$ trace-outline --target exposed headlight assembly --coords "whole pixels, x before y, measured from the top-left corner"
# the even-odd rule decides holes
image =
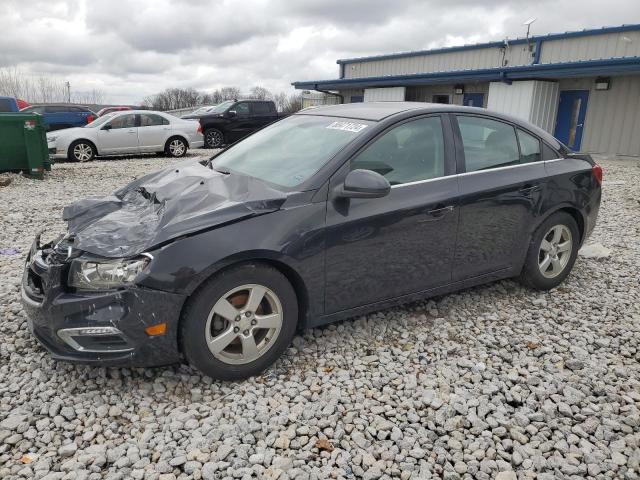
[[[72,261],[69,273],[68,280],[69,286],[81,289],[100,290],[108,290],[132,284],[138,275],[143,272],[152,259],[151,255],[144,255],[130,259],[103,260],[99,261],[95,260],[77,259]]]

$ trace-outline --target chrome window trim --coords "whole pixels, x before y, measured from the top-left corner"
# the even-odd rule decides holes
[[[465,172],[422,180],[400,184],[392,185],[390,189],[414,185],[450,178],[485,173],[496,171],[511,169],[519,167],[529,166],[540,163],[546,164],[546,163],[566,160],[566,158],[558,158],[556,159],[525,163],[500,167],[491,168],[469,172]]]
[[[450,178],[457,176],[456,174],[452,175],[445,175],[438,177],[431,178],[427,179],[404,183],[400,184],[392,185],[391,188],[392,189],[400,187],[410,186],[425,183],[443,179]]]

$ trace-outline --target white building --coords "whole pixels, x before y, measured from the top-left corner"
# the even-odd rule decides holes
[[[504,41],[420,51],[338,60],[339,78],[332,80],[299,81],[292,84],[298,89],[335,92],[344,103],[367,101],[391,101],[404,100],[480,106],[524,118],[552,133],[571,148],[588,152],[640,156],[640,25],[623,25]]]

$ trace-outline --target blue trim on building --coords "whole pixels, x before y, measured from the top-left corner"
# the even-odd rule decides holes
[[[629,73],[640,73],[640,57],[625,57],[612,59],[583,61],[548,64],[539,64],[471,70],[390,76],[295,82],[291,84],[297,89],[322,89],[329,90],[334,89],[419,85],[474,82],[499,81],[510,83],[514,80],[533,79],[549,79],[622,74]]]
[[[340,59],[335,63],[342,64],[369,61],[394,59],[443,53],[459,52],[460,51],[500,47],[504,46],[504,40],[470,45],[439,48],[435,49],[418,51],[389,54],[365,57],[360,57],[345,59]],[[612,27],[606,27],[561,33],[533,36],[528,40],[525,38],[519,38],[507,40],[510,45],[521,44],[525,44],[529,41],[538,42],[571,38],[632,31],[640,31],[640,24],[630,24]]]

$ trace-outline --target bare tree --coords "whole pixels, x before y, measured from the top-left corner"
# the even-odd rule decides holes
[[[231,100],[235,100],[236,99],[241,98],[241,93],[239,88],[235,87],[222,87],[224,88],[220,89],[221,101]]]
[[[281,93],[275,94],[273,99],[276,104],[278,111],[285,113],[294,113],[302,109],[302,95],[298,93],[288,94],[284,92],[279,92]]]
[[[67,91],[64,80],[57,78],[43,76],[29,75],[17,68],[0,68],[0,95],[10,96],[23,99],[32,103],[43,103],[68,102]],[[101,104],[107,102],[106,97],[103,91],[98,89],[94,89],[88,92],[73,92],[71,100],[76,103]]]
[[[85,92],[78,92],[72,94],[72,102],[76,103],[92,105],[102,105],[107,103],[106,97],[103,91],[98,89],[92,89],[91,91]]]
[[[169,88],[155,95],[146,97],[143,101],[143,105],[161,111],[185,108],[194,107],[200,104],[201,94],[196,90],[192,88],[185,89],[177,88]]]
[[[249,98],[260,100],[268,100],[273,99],[273,94],[267,89],[261,86],[254,86],[250,91]]]

